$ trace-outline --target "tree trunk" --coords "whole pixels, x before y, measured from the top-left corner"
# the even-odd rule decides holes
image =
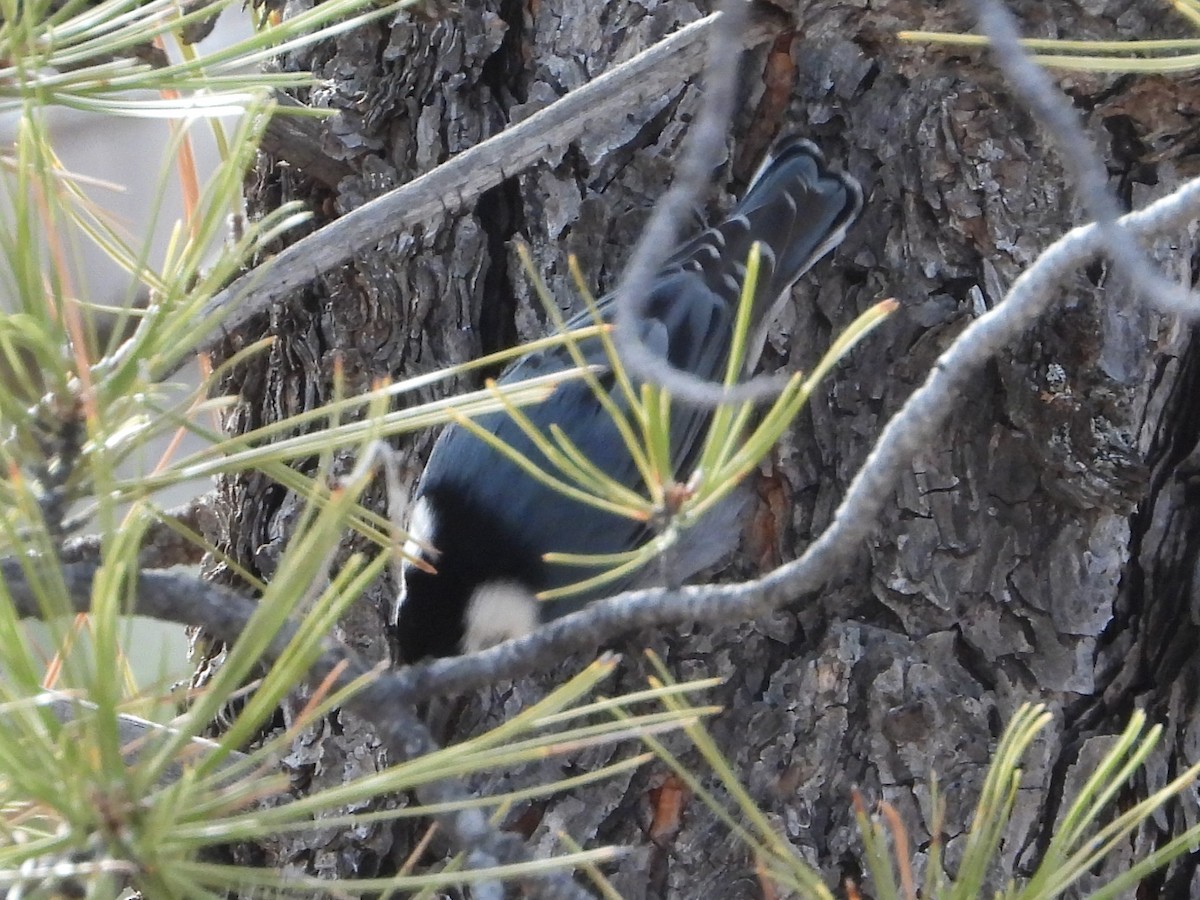
[[[1200,419],[1192,412],[1200,374],[1190,328],[1141,306],[1124,281],[1099,262],[1071,277],[1047,318],[972,384],[942,435],[916,457],[857,564],[837,583],[761,621],[630,636],[617,688],[644,684],[639,648],[653,646],[678,678],[719,675],[728,679],[712,699],[727,709],[710,727],[743,780],[797,850],[834,880],[861,872],[850,789],[898,808],[919,855],[933,826],[928,777],[936,771],[945,800],[946,866],[952,873],[1000,726],[1026,700],[1047,702],[1056,718],[1031,755],[996,881],[1032,871],[1069,794],[1136,707],[1168,729],[1136,792],[1154,790],[1196,757],[1197,607],[1192,599],[1195,503],[1189,503]],[[938,4],[813,2],[764,6],[775,36],[746,55],[742,103],[715,207],[740,190],[775,134],[803,132],[865,183],[868,210],[843,247],[800,284],[768,347],[766,367],[807,368],[856,315],[882,297],[897,296],[903,309],[838,368],[758,481],[760,503],[729,575],[748,578],[799,554],[823,528],[884,424],[968,322],[1002,298],[1016,276],[1081,217],[1055,151],[981,53],[946,52],[895,40],[900,28],[967,30],[972,23]],[[275,310],[259,328],[279,338],[269,357],[243,374],[237,430],[329,400],[332,360],[342,357],[352,390],[474,357],[543,332],[543,318],[510,244],[523,238],[560,304],[575,303],[566,260],[574,252],[597,292],[611,288],[651,206],[664,189],[702,94],[694,78],[613,120],[592,121],[582,137],[485,194],[472,209],[394,236]],[[435,19],[410,18],[360,29],[289,64],[313,68],[323,81],[307,101],[340,111],[328,124],[327,148],[356,172],[331,191],[264,157],[251,192],[258,209],[298,197],[330,217],[436,166],[705,13],[690,3],[486,0]],[[613,878],[623,897],[762,897],[750,854],[697,800],[687,804],[677,833],[649,835],[653,792],[666,770],[651,764],[628,778],[519,812],[535,843],[549,849],[559,828],[581,842],[632,845]],[[1112,190],[1133,207],[1171,191],[1187,173],[1184,141],[1198,96],[1186,79],[1061,76],[1107,162]],[[228,552],[268,578],[296,511],[295,497],[256,479],[225,483]],[[1157,0],[1045,5],[1021,0],[1026,35],[1072,37],[1179,36]],[[408,831],[381,826],[270,847],[277,863],[361,875],[391,871],[411,847]],[[292,763],[323,784],[377,763],[367,728],[343,722],[298,751]],[[548,672],[439,711],[440,739],[467,735],[542,694],[557,674]],[[343,623],[344,639],[368,656],[387,657],[382,625],[396,585],[385,583]],[[1192,796],[1169,808],[1108,871],[1194,823],[1200,810]],[[1195,246],[1185,235],[1155,246],[1173,274],[1189,277]],[[1185,858],[1160,885],[1173,897],[1198,893],[1195,857]],[[558,773],[561,761],[539,772],[497,772],[480,791]],[[415,477],[430,439],[404,445]],[[591,752],[577,764],[594,767],[607,755]]]

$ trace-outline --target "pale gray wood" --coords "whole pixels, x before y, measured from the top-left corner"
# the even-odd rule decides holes
[[[146,746],[152,751],[156,749],[161,738],[178,733],[176,729],[129,714],[122,714],[117,717],[117,726],[122,746],[128,748],[127,758],[132,764]],[[39,701],[49,706],[59,720],[65,723],[74,721],[82,711],[92,714],[97,708],[94,703],[55,692],[48,692]],[[214,741],[194,736],[189,741],[189,747],[196,752],[198,758],[220,749],[220,745]],[[164,770],[160,785],[171,784],[183,774],[182,763],[173,763]],[[231,750],[219,763],[221,769],[246,759],[245,754]]]

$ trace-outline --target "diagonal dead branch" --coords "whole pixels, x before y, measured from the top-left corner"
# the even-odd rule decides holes
[[[262,150],[299,169],[306,175],[318,181],[330,189],[335,189],[341,179],[354,173],[354,169],[347,163],[324,152],[322,148],[325,133],[321,121],[308,116],[287,114],[286,110],[304,107],[298,100],[280,91],[274,93],[274,101],[281,109],[272,116],[263,133],[261,143]]]
[[[517,124],[459,154],[424,175],[356,209],[296,243],[232,283],[204,306],[201,321],[221,314],[219,326],[224,333],[237,330],[278,301],[391,234],[430,223],[475,201],[481,194],[543,158],[547,148],[562,148],[578,137],[591,122],[667,90],[694,75],[703,67],[705,43],[721,16],[717,12],[687,26]],[[742,39],[747,47],[765,41],[772,33],[765,20],[743,30]],[[213,352],[222,338],[218,334],[203,341],[200,352]],[[182,358],[164,378],[187,362]]]

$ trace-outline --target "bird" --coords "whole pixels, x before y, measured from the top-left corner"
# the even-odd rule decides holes
[[[413,494],[394,620],[402,662],[472,652],[531,631],[602,596],[630,586],[630,579],[567,599],[538,601],[537,593],[577,582],[590,573],[544,560],[545,553],[609,554],[632,550],[653,536],[650,525],[587,505],[537,481],[462,425],[450,424],[438,436]],[[685,241],[668,256],[650,282],[637,328],[643,342],[671,366],[717,384],[725,377],[737,308],[752,244],[759,243],[761,261],[751,313],[752,329],[744,372],[754,371],[768,328],[798,279],[843,240],[863,209],[863,191],[856,178],[829,165],[815,143],[796,135],[776,142],[729,215]],[[547,399],[524,412],[543,432],[553,422],[600,469],[627,487],[644,490],[641,475],[604,407],[583,379],[562,381]],[[670,574],[682,581],[715,563],[736,544],[736,505],[730,502],[683,535],[685,542],[715,519],[716,550],[697,540],[693,555],[683,549]],[[702,443],[710,412],[679,404],[672,412],[669,447],[678,482],[685,483]],[[519,357],[498,379],[500,386],[576,367],[567,347],[560,344]],[[552,472],[548,461],[506,412],[478,416],[477,424]],[[622,401],[599,337],[580,339],[578,347],[614,400]],[[612,321],[616,311],[614,294],[596,303],[601,320]],[[568,328],[592,324],[592,314],[586,310],[567,323]]]

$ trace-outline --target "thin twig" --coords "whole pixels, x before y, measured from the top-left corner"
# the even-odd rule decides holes
[[[193,565],[201,562],[206,550],[199,541],[187,538],[186,533],[200,535],[203,530],[203,519],[213,515],[210,507],[212,494],[205,494],[177,507],[161,513],[162,518],[150,524],[146,529],[139,552],[138,564],[141,569],[160,569],[178,565]],[[60,556],[63,562],[100,561],[104,542],[99,535],[85,535],[65,541]]]

